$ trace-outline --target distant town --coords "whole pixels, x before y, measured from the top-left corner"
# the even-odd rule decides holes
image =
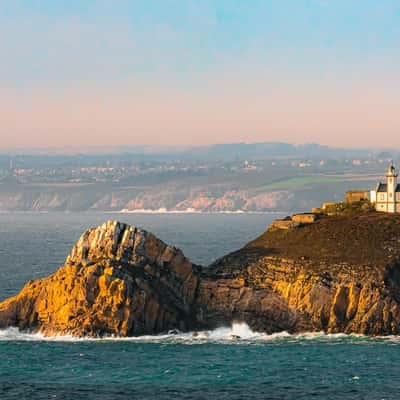
[[[300,211],[309,209],[327,198],[337,202],[346,190],[360,189],[374,185],[379,177],[376,171],[382,171],[390,160],[396,161],[397,155],[390,152],[350,149],[338,149],[315,145],[298,146],[282,143],[245,144],[219,145],[190,149],[157,151],[128,149],[129,152],[111,152],[107,154],[0,154],[0,211],[85,211],[89,210],[120,211],[154,210],[220,212],[231,211]]]

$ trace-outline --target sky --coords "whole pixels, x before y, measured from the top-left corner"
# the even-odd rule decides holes
[[[396,0],[88,0],[0,0],[0,149],[36,147],[139,145],[201,145],[210,143],[280,141],[295,143],[318,143],[336,146],[369,147],[400,146],[400,2]]]

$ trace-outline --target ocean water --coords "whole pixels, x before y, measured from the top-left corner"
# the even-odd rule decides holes
[[[113,399],[378,399],[400,399],[400,337],[375,338],[353,335],[325,335],[321,333],[305,333],[301,335],[290,335],[284,332],[272,335],[253,332],[244,324],[236,323],[195,337],[190,333],[121,339],[113,338],[97,340],[68,337],[45,338],[36,334],[21,333],[15,328],[0,331],[0,400],[23,399],[94,399],[98,400]],[[150,230],[167,242],[179,246],[195,262],[206,265],[216,258],[238,248],[262,232],[276,215],[262,214],[217,215],[179,214],[142,215],[136,214],[0,214],[0,300],[17,293],[27,280],[41,277],[55,271],[85,228],[98,225],[107,219],[118,219]]]

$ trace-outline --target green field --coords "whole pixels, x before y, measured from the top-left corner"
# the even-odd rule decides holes
[[[266,188],[271,189],[284,189],[291,190],[301,188],[310,185],[325,183],[342,182],[343,178],[339,177],[321,176],[301,176],[297,177],[290,178],[272,183],[267,185]]]

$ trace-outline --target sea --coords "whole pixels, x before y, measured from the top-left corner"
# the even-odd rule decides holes
[[[270,335],[252,331],[246,324],[238,322],[194,337],[191,333],[171,334],[125,338],[92,339],[69,337],[44,337],[35,333],[19,332],[15,327],[0,331],[0,400],[78,399],[89,400],[162,399],[215,399],[219,400],[250,399],[374,399],[379,400],[400,399],[400,337],[368,337],[360,335],[329,335],[319,332],[290,335],[286,331]],[[28,280],[43,277],[55,271],[63,262],[72,246],[86,228],[96,226],[109,219],[116,219],[149,230],[168,243],[180,247],[193,262],[204,265],[240,247],[263,232],[271,221],[283,214],[171,214],[79,213],[0,213],[0,301],[17,293]]]

